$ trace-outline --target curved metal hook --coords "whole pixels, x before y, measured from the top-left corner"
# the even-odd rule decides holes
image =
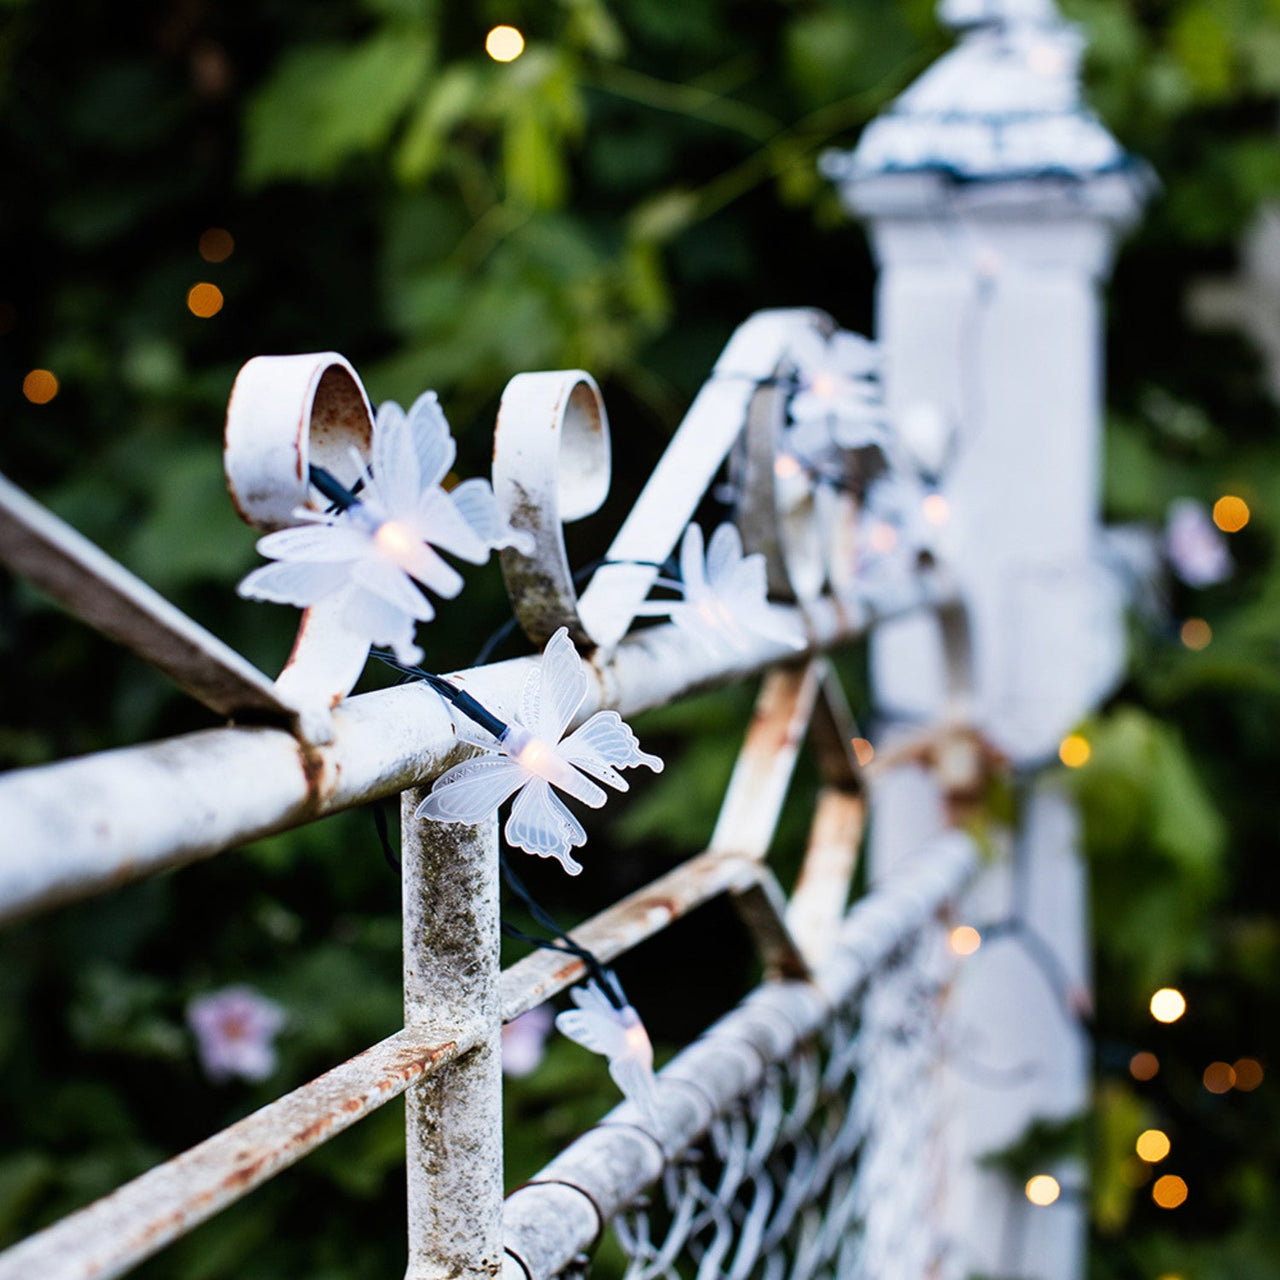
[[[535,548],[530,556],[508,547],[499,554],[503,575],[518,622],[532,641],[541,647],[560,626],[566,626],[578,647],[596,643],[579,616],[578,597],[565,546],[563,525],[598,511],[607,496],[611,475],[611,452],[606,410],[598,387],[591,375],[579,370],[519,374],[510,380],[503,394],[496,423],[493,462],[493,492],[511,527],[532,534]]]
[[[239,514],[248,524],[266,531],[297,524],[298,508],[322,509],[310,494],[309,467],[314,462],[351,486],[360,473],[355,456],[368,461],[373,431],[373,412],[361,380],[349,362],[336,352],[254,357],[241,368],[229,398],[225,435],[224,464],[229,492]],[[274,686],[282,699],[297,710],[301,732],[309,741],[322,744],[333,740],[331,710],[355,686],[367,658],[368,644],[339,624],[340,601],[325,601],[304,611],[292,653]]]

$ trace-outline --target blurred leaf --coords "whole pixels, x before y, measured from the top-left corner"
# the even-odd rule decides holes
[[[355,46],[317,45],[298,47],[283,58],[268,81],[257,91],[246,112],[244,178],[251,187],[286,178],[319,179],[332,177],[351,155],[381,147],[423,82],[432,58],[432,45],[424,31],[390,30],[377,33]]]

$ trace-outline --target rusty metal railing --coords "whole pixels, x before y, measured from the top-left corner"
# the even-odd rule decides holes
[[[533,1280],[562,1271],[608,1219],[752,1090],[752,1079],[723,1073],[717,1049],[688,1051],[721,1083],[688,1115],[688,1088],[660,1085],[661,1131],[645,1137],[643,1167],[609,1189],[551,1174],[510,1201],[503,1234],[500,1035],[502,1025],[583,977],[580,959],[541,951],[499,972],[497,819],[472,827],[416,822],[412,814],[433,780],[467,754],[443,702],[422,684],[346,698],[364,656],[318,607],[309,611],[289,668],[273,682],[0,479],[0,560],[157,666],[216,712],[254,721],[0,776],[0,922],[187,863],[378,797],[402,793],[405,1027],[392,1037],[0,1255],[0,1280],[82,1280],[120,1275],[391,1099],[406,1094],[410,1277],[472,1275],[517,1265]],[[532,536],[532,549],[502,552],[516,618],[535,642],[564,625],[587,655],[591,690],[577,718],[606,707],[628,716],[702,688],[765,673],[758,702],[708,850],[574,930],[574,939],[606,963],[713,897],[728,894],[742,911],[770,978],[764,994],[712,1036],[713,1046],[768,1006],[787,1028],[753,1050],[756,1073],[830,1029],[957,894],[972,858],[963,840],[932,851],[916,884],[879,891],[844,919],[868,803],[851,716],[825,654],[889,617],[924,608],[935,613],[955,695],[942,735],[964,738],[967,655],[963,614],[943,574],[926,555],[870,585],[857,562],[859,494],[833,490],[822,476],[779,466],[793,344],[831,339],[831,320],[815,312],[761,312],[736,332],[587,588],[579,597],[564,547],[562,522],[596,510],[608,489],[607,422],[597,388],[584,373],[520,375],[504,396],[495,449],[494,491],[512,523]],[[367,445],[367,404],[354,371],[339,356],[295,357],[283,372],[252,362],[238,383],[228,426],[228,473],[242,513],[267,525],[290,507],[309,452],[335,448],[335,432]],[[758,551],[804,645],[799,649],[756,635],[730,653],[691,646],[675,625],[630,628],[658,570],[726,463],[738,492],[736,519],[748,551]],[[765,859],[801,743],[808,735],[822,780],[800,878],[788,901]],[[534,657],[453,673],[453,681],[491,707],[512,708]],[[565,1194],[590,1203],[562,1214]]]

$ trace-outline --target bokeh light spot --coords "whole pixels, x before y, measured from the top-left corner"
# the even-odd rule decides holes
[[[1159,1207],[1167,1209],[1177,1208],[1184,1203],[1188,1195],[1187,1183],[1178,1175],[1165,1175],[1157,1179],[1152,1189],[1152,1198]]]
[[[525,46],[524,38],[520,31],[510,25],[498,25],[491,29],[486,36],[485,49],[489,57],[498,62],[509,63],[516,59],[523,53]]]
[[[967,925],[961,925],[952,929],[949,936],[949,944],[953,952],[961,956],[973,955],[980,947],[982,943],[981,933],[974,927]]]
[[[1056,1179],[1050,1175],[1044,1174],[1038,1174],[1029,1179],[1025,1187],[1025,1193],[1028,1200],[1038,1206],[1045,1207],[1053,1204],[1059,1197],[1061,1193],[1060,1185]]]
[[[1218,528],[1225,532],[1233,533],[1245,528],[1250,518],[1250,509],[1243,499],[1235,495],[1224,495],[1215,502],[1213,509],[1213,519]]]
[[[224,228],[212,227],[205,230],[200,236],[198,244],[198,251],[202,259],[211,263],[221,263],[231,256],[235,246],[234,237]]]
[[[1182,625],[1180,632],[1181,641],[1185,647],[1194,651],[1200,651],[1207,647],[1212,639],[1212,628],[1206,620],[1196,617],[1187,619]]]
[[[1167,987],[1157,990],[1151,997],[1149,1006],[1152,1016],[1161,1023],[1173,1023],[1183,1016],[1186,1010],[1186,1001],[1181,992],[1176,989]]]
[[[1205,1089],[1214,1094],[1223,1094],[1229,1092],[1235,1083],[1236,1077],[1234,1069],[1230,1064],[1222,1061],[1211,1062],[1204,1070],[1202,1080]]]
[[[50,370],[38,368],[27,373],[23,380],[22,388],[25,399],[34,404],[47,404],[58,394],[59,384],[55,375]]]
[[[851,746],[856,760],[859,766],[865,767],[871,763],[875,755],[875,750],[873,744],[865,738],[858,737],[851,740]]]
[[[1132,1077],[1139,1081],[1147,1081],[1155,1077],[1160,1068],[1159,1060],[1155,1054],[1147,1051],[1140,1051],[1132,1056],[1129,1063],[1129,1070]]]
[[[922,505],[923,514],[926,521],[935,526],[940,526],[946,523],[949,516],[949,504],[946,498],[941,494],[936,493],[925,496]]]
[[[187,305],[192,314],[200,318],[209,318],[217,314],[223,307],[224,299],[222,292],[217,286],[207,282],[199,282],[190,289],[187,296]]]
[[[1250,1092],[1259,1087],[1263,1081],[1264,1075],[1263,1069],[1260,1063],[1252,1058],[1245,1057],[1238,1060],[1234,1063],[1235,1081],[1235,1089],[1244,1092]]]
[[[1171,1144],[1167,1134],[1158,1129],[1149,1129],[1142,1132],[1136,1140],[1135,1149],[1140,1159],[1148,1163],[1156,1163],[1166,1158],[1171,1150]]]
[[[1063,764],[1071,768],[1078,768],[1083,766],[1089,759],[1091,755],[1091,747],[1086,738],[1079,734],[1071,734],[1063,739],[1059,747],[1059,757]]]

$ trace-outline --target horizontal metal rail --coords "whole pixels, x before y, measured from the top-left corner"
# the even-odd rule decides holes
[[[629,1101],[618,1107],[507,1198],[504,1213],[506,1252],[505,1280],[548,1280],[563,1273],[579,1255],[591,1249],[611,1220],[658,1180],[669,1161],[703,1136],[714,1118],[757,1088],[769,1064],[782,1061],[821,1025],[833,1008],[846,1003],[870,982],[894,952],[961,892],[977,864],[976,853],[969,837],[953,831],[937,839],[909,863],[904,872],[852,908],[829,958],[810,982],[769,983],[757,990],[669,1063],[658,1075],[658,1122],[656,1129]]]
[[[122,1274],[220,1211],[423,1078],[465,1054],[478,1043],[478,1028],[464,1027],[426,1045],[422,1031],[404,1029],[333,1070],[0,1255],[0,1280],[100,1280]],[[789,1024],[796,1038],[806,1035],[827,1005],[843,1000],[881,963],[885,955],[956,890],[973,858],[968,838],[952,835],[937,842],[914,875],[859,903],[850,914],[832,956],[812,983],[772,984],[767,992],[786,992],[788,1005],[806,1011]],[[608,963],[720,893],[739,891],[755,883],[763,870],[753,858],[708,850],[577,927],[570,936]],[[566,989],[583,976],[583,964],[575,957],[541,951],[520,960],[502,974],[502,1019],[508,1021]],[[704,1125],[710,1116],[687,1116],[687,1098],[672,1112],[675,1129],[659,1137],[669,1151],[693,1123]],[[745,1016],[740,1011],[717,1026],[716,1034],[729,1034]]]
[[[307,746],[284,730],[264,727],[219,728],[0,776],[0,923],[236,847],[253,840],[430,780],[458,759],[458,741],[443,701],[423,685],[407,685],[350,698],[334,710],[335,739],[329,746]],[[734,661],[696,650],[671,624],[635,632],[602,664],[588,666],[594,678],[580,717],[609,706],[628,716],[707,687],[733,682],[797,654],[764,637]],[[822,652],[863,635],[874,622],[927,607],[945,614],[955,599],[949,578],[930,573],[904,583],[896,599],[839,605],[827,598],[810,605],[801,616],[810,652]],[[461,672],[455,678],[487,705],[513,711],[532,657]]]
[[[109,1195],[0,1254],[0,1280],[110,1280],[140,1263],[424,1078],[467,1051],[475,1041],[475,1028],[459,1028],[449,1040],[424,1045],[419,1033],[402,1030],[345,1063],[271,1103],[181,1155],[154,1168]]]

